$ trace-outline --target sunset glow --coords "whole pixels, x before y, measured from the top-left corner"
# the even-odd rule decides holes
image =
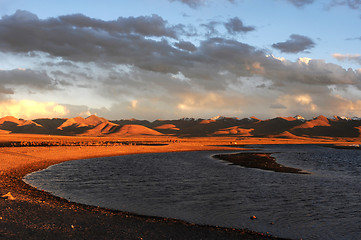
[[[52,1],[46,4],[41,1],[15,1],[0,1],[0,114],[31,119],[45,117],[70,117],[94,114],[111,119],[121,119],[134,118],[152,120],[159,118],[175,119],[185,117],[195,117],[210,118],[216,115],[222,115],[239,118],[253,116],[265,119],[277,116],[294,116],[298,114],[309,118],[319,115],[331,116],[343,113],[350,117],[361,116],[361,111],[358,105],[361,94],[361,33],[357,31],[360,25],[361,5],[358,1],[308,1],[274,0],[264,1],[160,0],[156,2],[151,0],[94,2],[90,4],[86,1]]]

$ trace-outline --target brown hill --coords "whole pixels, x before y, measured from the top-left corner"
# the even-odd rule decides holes
[[[303,138],[298,136],[297,136],[287,131],[281,133],[276,135],[271,135],[268,137],[277,138],[283,138],[292,139],[296,139]]]
[[[213,133],[213,135],[229,135],[246,136],[252,136],[251,132],[255,129],[244,129],[237,126],[234,127],[232,127],[219,130]]]
[[[252,126],[253,129],[254,127],[253,135],[256,136],[263,137],[271,135],[277,135],[289,130],[290,129],[303,123],[302,122],[302,121],[292,118],[294,119],[289,119],[277,117],[277,118],[261,121],[255,122]]]
[[[201,120],[199,124],[208,124],[216,122],[216,120],[208,119],[206,120]]]
[[[155,129],[161,133],[163,134],[170,135],[176,135],[179,131],[180,130],[176,125],[172,124],[165,124],[158,126],[154,127],[154,129]]]
[[[12,116],[5,116],[7,117],[0,118],[0,124],[4,124],[6,122],[14,123],[18,125],[21,124],[21,120],[18,119]]]
[[[64,130],[66,128],[71,127],[80,128],[85,127],[89,127],[96,126],[104,122],[108,122],[109,121],[104,118],[101,118],[95,115],[92,115],[88,117],[84,119],[85,118],[79,117],[71,118],[67,120],[57,128],[60,130]]]
[[[171,124],[166,124],[159,126],[155,127],[155,129],[162,130],[174,130],[178,131],[180,129],[175,126],[177,125]]]
[[[361,126],[357,127],[354,128],[358,131],[358,137],[361,137]]]
[[[27,120],[19,119],[16,118],[11,116],[7,116],[0,119],[0,129],[3,130],[14,133],[44,133],[46,132],[43,126],[31,120]]]
[[[24,120],[9,116],[0,118],[0,133],[21,133],[44,134],[71,135],[94,136],[103,136],[112,135],[121,136],[154,135],[154,136],[165,135],[183,137],[230,136],[278,137],[284,138],[309,137],[347,137],[354,138],[361,137],[361,119],[355,118],[336,117],[329,119],[323,116],[320,116],[311,120],[306,120],[302,118],[285,117],[281,117],[265,120],[261,120],[254,117],[241,119],[236,118],[218,117],[210,119],[200,119],[186,118],[175,120],[158,120],[151,122],[144,120],[139,120],[135,119],[125,120],[110,121],[104,118],[93,115],[86,118],[78,117],[67,119],[46,119]]]
[[[67,119],[61,118],[55,118],[51,119],[45,118],[41,118],[43,119],[38,119],[32,120],[35,122],[40,125],[49,130],[53,130],[56,129],[66,121],[67,121]]]
[[[301,125],[297,127],[290,129],[290,132],[298,136],[302,136],[313,137],[317,136],[328,137],[360,137],[360,133],[357,128],[361,125],[361,121],[353,121],[345,120],[340,118],[336,118],[333,120],[328,119],[324,116],[320,116],[312,120],[308,121]]]
[[[186,127],[182,128],[181,127],[178,134],[181,136],[191,137],[212,136],[215,132],[229,128],[236,127],[247,129],[252,128],[252,127],[256,120],[247,118],[242,119],[230,118],[220,118],[215,120],[206,120],[200,119],[191,123],[193,124]]]
[[[19,126],[34,125],[39,127],[43,127],[42,126],[31,120],[18,119],[14,117],[10,116],[7,116],[0,119],[0,123],[1,125],[7,122],[11,124],[17,124],[15,125]]]
[[[131,136],[150,135],[158,136],[163,134],[157,131],[146,127],[141,125],[137,125],[133,124],[134,125],[125,125],[120,128],[117,132],[110,134],[112,135]]]
[[[100,136],[109,134],[114,133],[118,128],[119,130],[119,125],[114,123],[108,122],[102,122],[93,128],[88,130],[84,133],[81,135],[92,136]]]
[[[293,128],[293,129],[302,128],[313,128],[319,126],[330,126],[330,122],[329,121],[326,117],[322,116],[320,116],[312,120],[306,122],[300,125]]]

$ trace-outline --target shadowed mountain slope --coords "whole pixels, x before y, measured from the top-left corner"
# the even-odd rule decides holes
[[[144,120],[133,119],[112,121],[93,115],[86,118],[78,117],[66,119],[61,119],[57,118],[51,119],[41,118],[43,119],[27,120],[19,119],[9,116],[0,118],[0,133],[22,133],[45,134],[68,135],[95,136],[139,136],[144,135],[159,136],[163,135],[183,137],[203,137],[222,136],[245,137],[273,137],[286,138],[315,137],[343,137],[356,138],[361,137],[361,119],[355,118],[338,117],[328,118],[324,116],[319,116],[310,120],[306,120],[300,116],[292,117],[279,117],[265,120],[261,120],[254,117],[241,119],[235,118],[230,118],[218,116],[211,119],[204,119],[184,118],[176,120],[157,120],[152,122]]]
[[[19,119],[16,118],[11,116],[7,116],[0,119],[0,129],[14,133],[35,133],[33,132],[40,133],[46,133],[46,129],[41,125],[31,120],[27,120]]]

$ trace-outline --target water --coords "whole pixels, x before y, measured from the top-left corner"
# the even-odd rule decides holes
[[[312,239],[361,239],[361,151],[336,149],[310,145],[262,145],[264,152],[272,152],[280,163],[312,172],[310,175],[282,173],[246,168],[228,164],[210,157],[221,152],[191,152],[146,154],[101,158],[67,162],[52,166],[47,169],[25,176],[25,182],[58,196],[81,203],[126,211],[146,215],[176,218],[195,223],[249,229],[261,232],[268,232],[278,237]],[[257,216],[256,221],[249,218],[253,215]]]

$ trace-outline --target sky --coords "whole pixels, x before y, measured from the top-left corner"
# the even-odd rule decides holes
[[[0,118],[9,115],[24,119],[86,117],[93,114],[113,120],[134,118],[152,121],[156,119],[209,118],[219,115],[242,118],[253,116],[263,119],[300,115],[306,118],[311,118],[319,115],[361,117],[361,0],[121,0],[106,0],[100,1],[74,0],[0,0]]]

